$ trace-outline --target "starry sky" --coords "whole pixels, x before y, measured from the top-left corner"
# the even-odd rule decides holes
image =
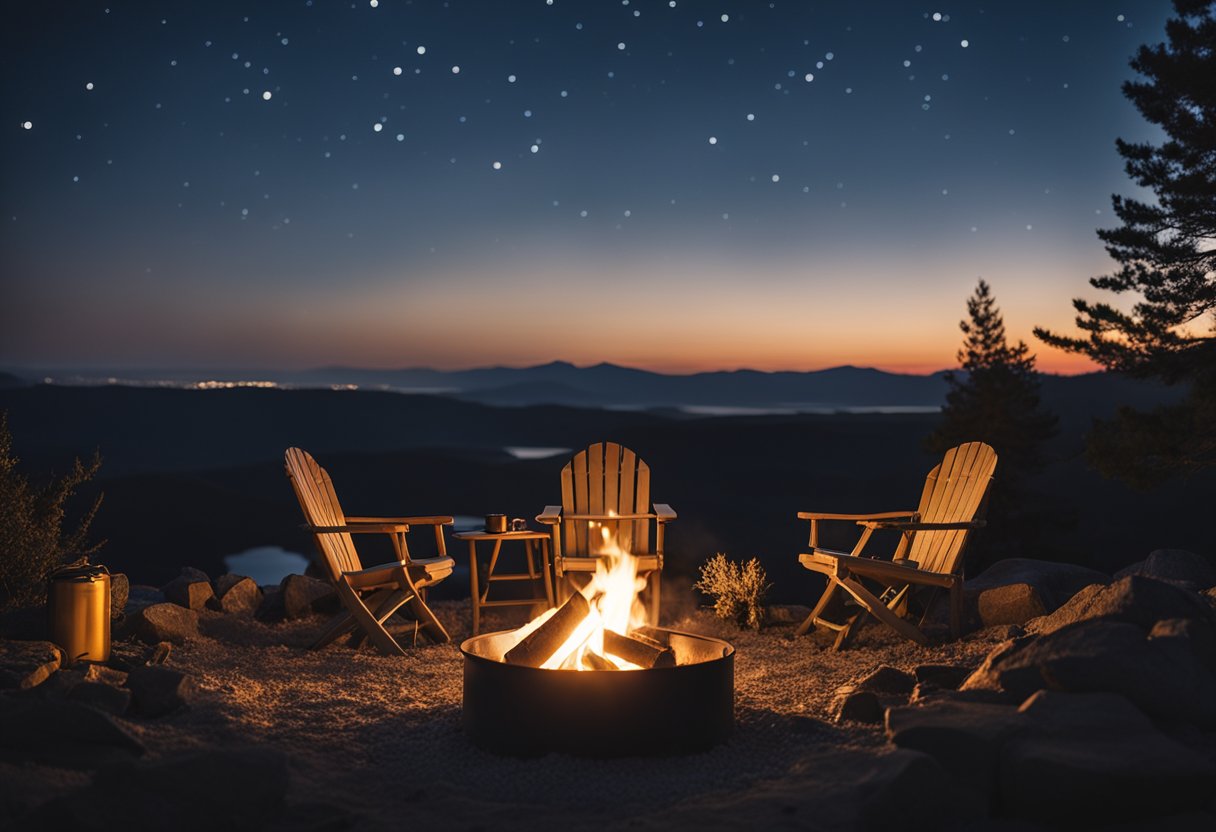
[[[1157,137],[1119,92],[1137,45],[1162,41],[1167,1],[815,2],[736,0],[395,0],[155,3],[110,1],[4,4],[0,202],[0,367],[441,367],[605,361],[677,372],[722,368],[813,369],[849,363],[919,373],[953,366],[966,299],[980,276],[991,282],[1012,337],[1031,342],[1045,371],[1076,372],[1088,365],[1032,340],[1032,325],[1071,330],[1071,297],[1093,295],[1086,278],[1111,270],[1094,228],[1112,225],[1111,193],[1135,194],[1113,142]]]

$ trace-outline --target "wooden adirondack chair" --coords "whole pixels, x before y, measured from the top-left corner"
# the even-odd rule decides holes
[[[829,620],[823,616],[838,589],[844,589],[865,611],[913,641],[926,645],[928,639],[920,629],[898,613],[905,608],[910,587],[921,585],[946,589],[949,594],[951,632],[956,639],[961,631],[963,553],[971,531],[986,525],[982,517],[997,460],[996,451],[982,442],[971,442],[947,450],[941,463],[927,475],[918,510],[862,514],[799,512],[797,517],[810,521],[809,545],[813,551],[799,555],[800,564],[829,578],[823,594],[796,634],[801,635],[818,625],[837,631],[836,650],[844,646],[854,628],[864,620],[863,612],[842,623]],[[850,554],[818,548],[819,522],[828,520],[848,520],[862,527],[861,536]],[[903,534],[891,561],[861,555],[875,529],[893,529]],[[861,582],[866,578],[887,587],[877,596]]]
[[[455,561],[447,556],[442,527],[454,523],[451,516],[405,517],[350,517],[343,513],[329,475],[308,453],[298,448],[289,448],[285,455],[286,471],[307,521],[303,527],[312,534],[323,564],[345,610],[328,625],[310,648],[319,649],[358,627],[384,655],[405,655],[405,651],[384,626],[384,621],[406,605],[424,632],[440,643],[450,641],[449,635],[426,604],[423,591],[451,574]],[[389,534],[398,561],[364,568],[353,542],[352,534]],[[427,559],[410,559],[406,538],[411,526],[432,526],[439,556]]]
[[[559,604],[571,595],[569,575],[594,573],[604,546],[601,524],[613,532],[616,545],[639,558],[638,574],[647,579],[649,590],[650,623],[657,626],[659,619],[661,579],[665,525],[677,518],[670,505],[655,503],[651,512],[649,467],[629,449],[610,442],[596,443],[577,453],[561,472],[562,505],[548,505],[536,521],[550,526]],[[650,547],[650,521],[655,522],[654,549]]]

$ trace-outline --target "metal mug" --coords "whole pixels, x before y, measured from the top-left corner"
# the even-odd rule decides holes
[[[505,533],[507,530],[507,519],[505,514],[487,514],[485,518],[485,530],[489,533]]]
[[[522,518],[513,518],[510,522],[510,530],[514,532],[528,531],[526,519]]]

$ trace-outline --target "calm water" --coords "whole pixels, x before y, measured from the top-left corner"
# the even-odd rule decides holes
[[[560,455],[570,454],[573,449],[562,447],[524,446],[505,446],[504,451],[517,459],[526,460],[542,459]]]
[[[225,557],[223,561],[230,572],[251,577],[259,585],[277,585],[287,574],[302,574],[308,566],[309,560],[305,556],[273,546],[263,546],[249,549],[243,552]]]

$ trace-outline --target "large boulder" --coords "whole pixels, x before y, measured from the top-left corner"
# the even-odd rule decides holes
[[[48,641],[20,641],[0,640],[0,690],[9,689],[25,690],[40,685],[59,669],[63,660],[63,653],[57,645]]]
[[[999,776],[1000,803],[1006,813],[1054,825],[1068,821],[1093,823],[1132,822],[1187,810],[1202,810],[1211,798],[1216,766],[1199,754],[1162,734],[1125,698],[1110,694],[1062,694],[1043,691],[1028,699],[1018,711],[1028,720],[1027,728],[1002,747]]]
[[[1083,620],[1038,638],[1029,636],[999,646],[964,683],[960,689],[1002,691],[1018,702],[1039,690],[1079,692],[1115,692],[1123,695],[1147,714],[1163,720],[1179,720],[1210,728],[1216,726],[1216,676],[1197,658],[1189,645],[1176,638],[1149,638],[1139,626],[1122,620]]]
[[[1131,575],[1136,575],[1179,584],[1191,589],[1200,590],[1216,585],[1216,563],[1211,559],[1187,550],[1177,549],[1160,549],[1152,552],[1145,560],[1129,565],[1115,574],[1116,579]]]
[[[263,592],[252,578],[226,573],[215,580],[215,595],[212,606],[228,614],[252,615],[262,602]]]
[[[1050,615],[1029,621],[1026,628],[1029,633],[1050,633],[1077,622],[1101,618],[1132,623],[1146,631],[1150,630],[1157,621],[1176,618],[1193,618],[1216,622],[1211,606],[1195,593],[1169,583],[1130,574],[1107,586],[1102,587],[1090,586],[1080,592]]]
[[[965,788],[981,796],[986,804],[996,787],[1001,748],[1008,739],[1024,729],[1026,720],[1019,714],[1015,705],[990,704],[934,699],[919,705],[889,709],[886,715],[886,730],[889,741],[898,747],[922,752],[931,755]]]
[[[198,614],[194,611],[173,603],[163,602],[140,608],[131,617],[130,630],[136,637],[148,644],[155,644],[164,641],[180,644],[199,635],[198,622]]]
[[[1107,584],[1112,579],[1103,573],[1077,565],[1024,558],[1010,558],[999,561],[977,576],[966,581],[964,591],[965,604],[971,617],[985,627],[1003,624],[1022,625],[1031,619],[1053,612],[1086,586]]]

